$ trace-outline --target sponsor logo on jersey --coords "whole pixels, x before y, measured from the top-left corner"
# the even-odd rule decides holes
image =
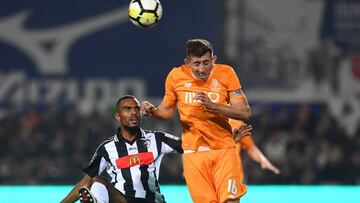
[[[219,92],[220,90],[220,84],[218,80],[217,79],[213,79],[212,78],[210,87],[212,91]]]
[[[120,158],[115,161],[116,163],[117,168],[121,169],[126,168],[128,168],[140,165],[147,165],[151,164],[154,160],[154,157],[152,152],[144,152],[140,153],[126,156]]]
[[[141,163],[140,158],[139,156],[133,156],[129,158],[129,166],[131,167],[135,165],[137,165]]]
[[[128,149],[129,151],[136,150],[137,150],[137,147],[129,147]]]
[[[194,99],[194,98],[196,94],[196,92],[185,92],[185,99],[184,103],[189,104],[195,103],[199,103],[201,101]],[[213,103],[217,103],[220,99],[220,94],[216,92],[205,92],[209,98]]]
[[[150,147],[151,143],[152,142],[148,139],[147,138],[144,142],[144,144],[148,149]]]
[[[184,87],[189,88],[193,85],[192,84],[191,82],[185,82],[184,85]]]

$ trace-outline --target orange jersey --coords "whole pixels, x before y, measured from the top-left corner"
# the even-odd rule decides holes
[[[183,128],[182,137],[182,145],[183,149],[196,150],[201,146],[208,147],[212,149],[218,149],[231,147],[235,147],[231,127],[228,121],[228,118],[220,114],[209,111],[202,107],[198,101],[194,99],[196,92],[205,92],[211,100],[212,102],[221,104],[228,105],[230,99],[229,92],[237,90],[241,88],[239,80],[233,69],[228,65],[215,64],[208,79],[205,81],[198,80],[193,75],[189,66],[185,65],[171,69],[173,70],[168,74],[165,85],[165,94],[163,102],[168,105],[175,105],[176,103],[180,116],[180,120]],[[233,97],[239,96],[238,94]]]

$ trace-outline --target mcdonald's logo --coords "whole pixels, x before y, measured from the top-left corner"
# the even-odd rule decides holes
[[[125,156],[117,159],[115,160],[116,164],[116,165],[119,169],[128,168],[138,165],[147,165],[151,164],[154,160],[154,156],[152,152],[141,152],[141,153],[130,155]]]
[[[140,157],[138,156],[131,156],[133,157],[129,157],[129,165],[130,167],[136,165],[140,164],[141,162]]]

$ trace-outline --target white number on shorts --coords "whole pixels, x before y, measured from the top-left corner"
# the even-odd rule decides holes
[[[236,180],[229,179],[228,182],[228,192],[233,194],[236,195],[238,190],[236,186]]]

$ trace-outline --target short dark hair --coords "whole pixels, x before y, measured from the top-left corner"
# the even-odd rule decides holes
[[[120,102],[126,99],[133,99],[137,101],[138,101],[136,97],[132,95],[125,95],[121,97],[120,97],[116,103],[116,107],[115,105],[116,112],[118,110]]]
[[[213,48],[210,42],[206,40],[202,39],[191,39],[187,41],[186,46],[186,57],[189,58],[192,56],[200,57],[207,53],[213,54]]]

